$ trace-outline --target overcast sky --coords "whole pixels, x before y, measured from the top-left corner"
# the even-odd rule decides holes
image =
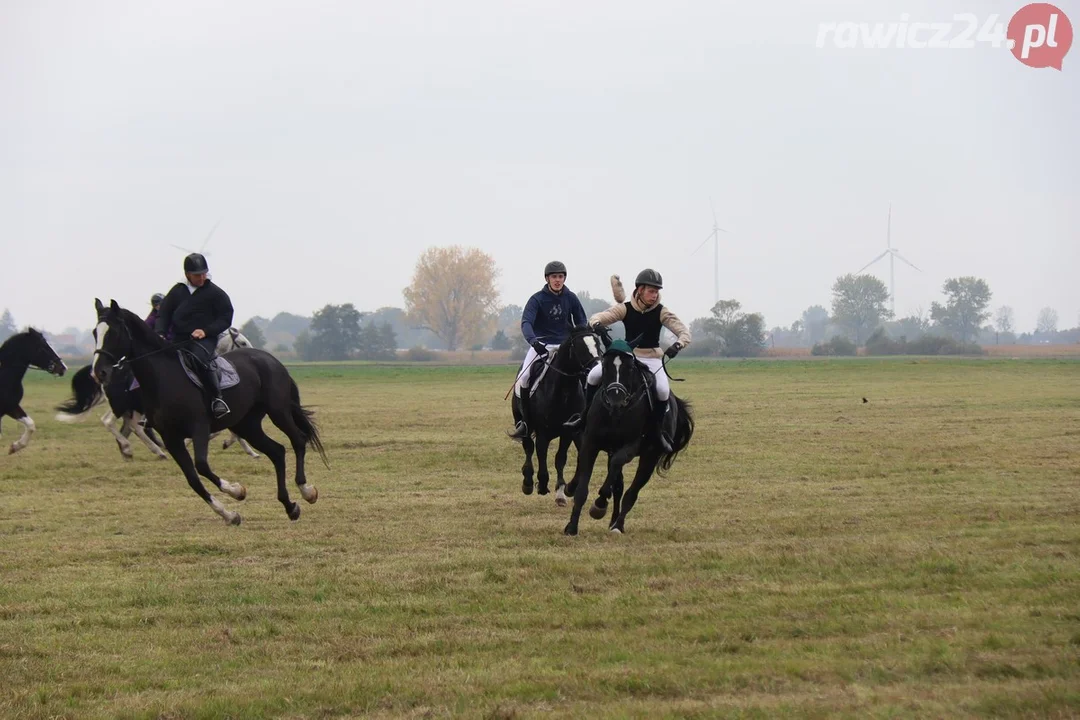
[[[927,310],[949,276],[985,277],[994,293],[992,307],[1012,305],[1020,330],[1031,330],[1041,306],[1058,309],[1061,328],[1076,325],[1080,314],[1080,48],[1072,48],[1061,71],[1025,67],[1005,49],[817,49],[819,22],[950,21],[954,13],[1001,14],[1005,25],[1022,2],[831,2],[786,0],[773,2],[518,2],[191,2],[0,1],[0,308],[9,307],[19,325],[91,327],[94,296],[146,312],[150,295],[181,279],[182,246],[196,248],[221,217],[208,249],[212,276],[233,298],[237,322],[283,310],[306,315],[327,303],[353,302],[360,310],[401,305],[417,256],[428,246],[458,244],[482,248],[497,261],[503,302],[521,304],[541,285],[544,262],[559,258],[569,266],[568,287],[610,297],[607,276],[653,266],[665,276],[664,303],[686,320],[706,314],[713,302],[713,247],[691,254],[713,227],[710,197],[726,234],[720,244],[720,295],[764,314],[768,325],[789,325],[809,304],[829,305],[834,278],[857,270],[885,249],[887,208],[893,203],[892,243],[923,272],[896,264],[897,312]],[[1058,2],[1080,30],[1080,1]],[[887,260],[873,268],[888,283]]]

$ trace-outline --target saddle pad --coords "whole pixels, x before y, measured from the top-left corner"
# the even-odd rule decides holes
[[[217,374],[221,390],[233,387],[239,383],[239,376],[235,368],[228,360],[221,356],[216,356],[211,363],[213,369]],[[197,372],[192,366],[193,361],[187,353],[179,351],[178,354],[182,365],[188,377],[201,390],[203,386]]]
[[[530,384],[530,393],[534,393],[546,375],[553,358],[554,353],[550,353],[542,358],[535,359],[530,368],[531,381]],[[544,365],[539,373],[535,372],[538,364]]]

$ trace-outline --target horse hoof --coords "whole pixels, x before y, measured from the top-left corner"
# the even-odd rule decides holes
[[[538,495],[546,495],[550,493],[549,487],[546,485],[539,485],[537,491]]]
[[[603,519],[606,515],[607,507],[594,503],[594,505],[590,507],[589,512],[590,517],[597,520]]]
[[[557,491],[555,499],[556,505],[559,507],[566,507],[568,503],[567,497],[561,490]]]
[[[243,485],[238,483],[236,484],[239,488],[239,491],[234,497],[235,500],[241,501],[246,499],[246,493],[247,495],[246,487]]]
[[[617,527],[613,527],[609,530],[612,534],[623,535],[623,530]]]
[[[164,460],[168,459],[168,456],[166,455],[158,455],[156,456],[158,460]]]
[[[318,489],[312,486],[303,485],[299,489],[304,500],[313,505],[318,499]]]
[[[301,508],[297,503],[293,502],[291,508],[286,512],[290,520],[295,522],[299,519],[301,512]]]
[[[232,517],[228,521],[228,525],[238,526],[241,524],[242,520],[241,516],[237,513],[234,513]]]
[[[575,536],[578,534],[578,530],[576,526],[571,526],[573,525],[569,524],[564,528],[563,534],[569,536]]]
[[[528,495],[532,495],[534,487],[532,481],[524,481],[521,487],[523,494]]]
[[[14,454],[20,449],[16,444],[12,444],[9,449],[8,455],[9,454],[10,455]]]

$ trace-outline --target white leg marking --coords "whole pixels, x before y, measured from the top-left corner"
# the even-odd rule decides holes
[[[242,484],[229,482],[223,478],[219,477],[222,491],[229,495],[235,499],[241,500],[246,497],[246,489]]]
[[[214,511],[218,514],[229,524],[237,525],[240,524],[240,518],[239,514],[228,510],[215,498],[211,495],[210,504]]]
[[[141,413],[133,412],[131,420],[132,427],[137,437],[144,442],[148,449],[157,456],[161,458],[167,457],[165,451],[160,447],[146,434],[145,429],[140,423],[143,416]]]
[[[247,442],[241,439],[234,435],[233,437],[239,440],[242,448],[248,455],[254,459],[258,459],[262,456],[254,450]]]
[[[124,456],[128,458],[132,457],[131,445],[129,441],[121,432],[116,429],[114,423],[117,418],[110,410],[103,415],[101,420],[106,429],[115,437],[120,446],[121,451]]]
[[[24,431],[18,440],[14,442],[9,451],[12,454],[26,447],[29,443],[31,436],[36,431],[36,425],[30,416],[26,416],[18,420],[24,425]]]

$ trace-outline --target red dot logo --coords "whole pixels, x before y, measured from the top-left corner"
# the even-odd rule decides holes
[[[1045,68],[1050,67],[1061,71],[1063,59],[1070,49],[1073,38],[1073,29],[1070,21],[1063,11],[1049,3],[1032,3],[1020,9],[1010,21],[1007,32],[1008,45],[1016,58],[1026,65],[1035,68]]]

